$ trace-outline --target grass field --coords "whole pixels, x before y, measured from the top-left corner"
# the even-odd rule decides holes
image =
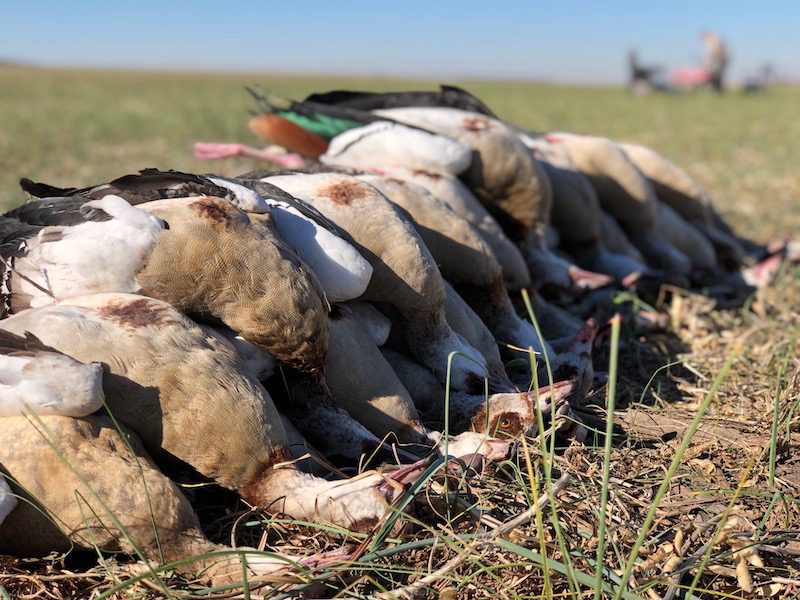
[[[721,311],[701,295],[677,293],[659,308],[671,316],[667,333],[649,334],[623,329],[616,400],[627,410],[617,420],[625,429],[606,454],[601,436],[555,453],[552,479],[565,472],[571,478],[541,518],[527,519],[502,536],[486,533],[524,511],[544,493],[548,450],[535,440],[497,474],[472,487],[469,497],[480,519],[436,503],[416,507],[421,521],[396,538],[370,546],[354,565],[316,575],[311,595],[357,597],[404,586],[447,564],[448,568],[421,587],[428,596],[518,598],[593,596],[605,457],[610,461],[602,595],[623,595],[620,578],[626,578],[625,597],[682,597],[690,586],[695,597],[796,597],[800,592],[800,409],[800,285],[797,270],[787,270],[741,309]],[[246,126],[251,101],[241,85],[259,83],[275,93],[292,97],[331,88],[408,89],[434,86],[433,82],[311,77],[59,71],[5,68],[0,73],[0,207],[10,207],[26,200],[16,183],[21,175],[57,185],[87,185],[149,166],[233,175],[256,166],[244,158],[209,165],[191,157],[191,143],[199,140],[257,142]],[[503,117],[532,129],[586,132],[650,145],[679,163],[711,191],[721,212],[739,232],[760,241],[800,230],[800,89],[786,87],[748,96],[731,93],[720,98],[703,92],[676,96],[631,97],[621,89],[518,83],[451,82],[467,87]],[[32,564],[0,559],[0,596],[83,597],[109,590],[125,572],[83,564],[84,572],[72,574],[56,559]],[[235,519],[246,515],[238,531],[240,543],[258,544],[266,521],[270,546],[296,553],[335,547],[347,536],[321,533],[313,528],[267,520],[234,504],[208,534],[227,542]],[[180,598],[203,589],[167,572],[164,576]],[[699,409],[707,412],[696,435],[684,449],[678,445]],[[130,598],[162,597],[153,583],[130,584]],[[595,363],[602,369],[610,357],[601,355]],[[592,400],[603,405],[603,389]],[[727,375],[724,361],[734,355]],[[633,572],[622,575],[628,561]],[[460,555],[461,564],[447,563]],[[719,389],[709,393],[718,377]]]

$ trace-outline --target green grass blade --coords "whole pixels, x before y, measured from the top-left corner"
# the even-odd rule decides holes
[[[768,482],[769,486],[774,486],[775,482],[775,474],[777,455],[778,437],[778,433],[780,414],[780,399],[786,372],[788,368],[790,353],[787,349],[785,353],[779,369],[773,405],[773,411],[770,438],[769,469]]]
[[[603,566],[605,557],[606,537],[606,523],[611,454],[613,432],[619,350],[619,342],[621,318],[617,313],[611,320],[611,343],[609,363],[609,377],[607,389],[607,409],[603,468],[598,531],[597,561],[595,575],[594,600],[599,600],[603,581]]]

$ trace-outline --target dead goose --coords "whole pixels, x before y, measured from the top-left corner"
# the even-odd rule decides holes
[[[601,233],[601,209],[597,195],[588,179],[577,169],[564,145],[550,143],[543,137],[534,137],[520,133],[520,138],[545,168],[553,189],[553,207],[551,213],[551,222],[558,231],[562,247],[575,257],[579,265],[590,270],[610,275],[620,281],[634,272],[642,273],[649,270],[642,260],[633,260],[625,254],[616,254],[605,247]]]
[[[371,175],[359,177],[378,189],[394,203],[398,205],[411,216],[420,235],[436,261],[444,278],[449,281],[500,342],[512,344],[524,348],[532,347],[538,351],[542,349],[533,326],[519,317],[515,311],[503,282],[502,270],[491,249],[477,230],[424,188],[415,184],[377,176]]]
[[[156,215],[170,223],[170,230],[160,239],[156,250],[138,277],[145,294],[167,301],[180,310],[201,320],[214,319],[221,321],[248,341],[264,348],[283,363],[305,370],[318,370],[322,364],[326,347],[327,305],[315,277],[280,237],[265,216],[255,225],[246,214],[227,202],[216,198],[203,197],[154,201],[139,205],[141,209]]]
[[[618,220],[630,239],[644,255],[650,265],[673,274],[688,275],[691,270],[690,260],[657,232],[658,200],[652,186],[618,146],[609,140],[599,137],[558,132],[547,134],[546,138],[550,143],[564,144],[577,168],[588,177],[597,193],[602,207]]]
[[[134,212],[136,219],[154,223],[158,230],[147,238],[152,245],[137,252],[135,247],[122,246],[105,265],[111,275],[94,288],[85,286],[63,296],[104,291],[138,291],[167,301],[187,313],[201,319],[215,319],[223,322],[248,340],[265,348],[282,361],[306,369],[319,369],[323,359],[327,306],[315,277],[280,237],[268,215],[263,215],[257,227],[252,224],[247,214],[221,198],[203,197],[181,198],[146,202],[132,208],[120,197],[108,196],[102,200],[90,201],[89,205]],[[82,204],[74,198],[32,201],[14,210],[13,214],[31,225],[45,225],[74,219]],[[105,258],[104,247],[92,247],[100,262]],[[18,271],[25,266],[24,256],[15,259],[14,268]],[[14,298],[15,278],[10,279],[12,302]],[[52,259],[58,266],[64,259],[60,254]],[[169,229],[164,228],[164,221],[172,221]],[[119,263],[126,265],[127,269],[118,268]],[[88,243],[82,236],[78,243]],[[242,278],[244,271],[251,276]]]
[[[516,291],[531,285],[531,277],[524,259],[519,249],[506,235],[498,223],[464,183],[458,178],[448,174],[438,173],[430,170],[410,169],[402,167],[390,167],[382,166],[376,173],[385,177],[394,178],[420,185],[429,191],[439,200],[451,208],[454,212],[477,228],[486,242],[492,249],[503,270],[504,281],[509,290]]]
[[[481,381],[486,371],[485,359],[454,332],[447,323],[443,308],[445,296],[441,276],[433,258],[409,221],[375,188],[352,176],[328,173],[269,176],[266,181],[311,204],[350,235],[361,253],[373,266],[373,276],[367,289],[360,299],[379,303],[393,310],[392,320],[422,362],[434,367],[443,379],[448,355],[455,350],[468,356],[471,360],[456,360],[453,365],[453,385],[460,389]]]
[[[628,157],[651,182],[659,199],[668,205],[690,223],[702,231],[716,248],[722,261],[730,268],[739,268],[748,252],[758,251],[762,250],[746,240],[740,240],[723,221],[713,207],[713,201],[707,192],[681,168],[650,148],[637,144],[624,143],[619,145]]]
[[[215,175],[202,176],[172,170],[166,171],[151,168],[120,177],[110,182],[81,189],[62,189],[24,179],[20,183],[24,190],[35,196],[58,194],[64,196],[98,198],[114,193],[135,205],[157,200],[205,196],[224,198],[250,215],[261,214],[273,221],[279,234],[295,251],[306,264],[311,267],[330,301],[344,301],[361,295],[369,282],[371,267],[346,240],[340,237],[344,234],[311,207],[277,189],[267,189],[263,195],[231,179]],[[31,206],[25,205],[10,214],[25,211],[18,217],[31,224]],[[62,213],[55,217],[38,213],[34,218],[38,219],[49,218],[57,222]]]
[[[214,586],[241,582],[244,569],[238,554],[186,560],[199,555],[230,550],[207,539],[190,504],[174,484],[160,472],[145,450],[138,436],[126,428],[119,431],[108,416],[100,414],[78,419],[61,416],[42,416],[34,421],[21,417],[5,417],[0,432],[0,464],[10,477],[14,493],[23,499],[4,522],[0,512],[0,552],[24,557],[43,556],[76,548],[92,551],[122,551],[129,554],[142,553],[142,558],[158,563],[178,562],[177,570],[202,577]],[[310,566],[338,558],[336,554],[298,557],[264,553],[241,547],[245,557],[248,579],[255,583],[259,577],[291,573],[296,563]]]
[[[463,218],[479,229],[480,233],[492,248],[502,268],[506,284],[511,290],[517,290],[530,285],[530,274],[520,251],[505,234],[497,222],[466,186],[454,175],[445,172],[432,170],[429,164],[426,169],[411,169],[400,166],[387,166],[378,156],[370,155],[368,160],[358,165],[359,170],[401,180],[413,182],[426,188]],[[318,172],[341,172],[353,174],[358,173],[343,167],[334,167],[312,159],[298,157],[298,162],[284,168],[307,173]],[[243,179],[261,178],[271,176],[267,171],[256,171],[239,176]],[[271,152],[261,158],[285,167],[285,161],[274,161]],[[380,164],[380,168],[368,166]]]
[[[260,107],[266,113],[280,116],[329,141],[328,151],[341,136],[353,136],[352,144],[342,142],[345,149],[365,138],[359,132],[381,121],[403,124],[430,134],[438,134],[472,149],[478,156],[461,176],[498,220],[512,240],[520,244],[536,279],[569,288],[574,278],[579,284],[591,287],[608,284],[608,280],[597,275],[581,271],[548,251],[543,240],[549,217],[551,197],[546,175],[517,137],[515,131],[500,121],[489,116],[447,107],[406,107],[376,110],[371,112],[315,102],[289,102],[253,93]],[[347,164],[352,168],[382,168],[373,156],[368,164]],[[403,165],[396,160],[387,160],[385,166]],[[371,153],[364,153],[369,161]]]
[[[354,528],[368,527],[384,514],[387,502],[396,497],[402,487],[387,483],[385,476],[395,480],[413,476],[413,469],[384,476],[375,473],[353,481],[326,481],[301,472],[296,466],[282,464],[289,456],[288,441],[275,407],[266,391],[246,370],[226,345],[206,335],[201,329],[167,303],[152,298],[123,294],[101,294],[68,300],[60,304],[26,311],[0,322],[3,329],[19,334],[29,331],[49,345],[81,361],[102,361],[111,371],[103,378],[106,401],[117,418],[136,432],[156,458],[170,456],[182,460],[229,489],[236,490],[251,504],[305,519],[315,518]]]
[[[552,191],[548,177],[543,168],[519,139],[516,130],[499,120],[486,115],[445,107],[405,107],[373,111],[378,115],[444,135],[471,147],[477,156],[470,167],[461,177],[500,223],[507,234],[518,244],[526,259],[532,276],[539,285],[551,284],[563,289],[571,289],[573,285],[590,288],[606,285],[610,282],[607,277],[580,269],[550,252],[544,241],[552,207]]]
[[[347,308],[341,307],[331,320],[330,333],[331,346],[325,366],[326,379],[335,400],[375,434],[381,437],[394,436],[402,443],[427,450],[432,447],[442,454],[446,446],[451,455],[458,457],[466,455],[481,454],[490,460],[501,460],[508,452],[508,445],[479,434],[465,433],[447,440],[440,433],[427,430],[422,425],[412,399],[374,343],[369,334]]]
[[[294,439],[292,445],[306,445],[305,437],[311,441],[327,460],[342,467],[359,464],[366,458],[391,461],[395,454],[393,450],[342,409],[334,405],[326,384],[319,373],[301,373],[290,369],[282,370],[273,380],[272,375],[276,369],[274,358],[262,349],[248,342],[227,327],[199,325],[205,332],[216,337],[238,355],[245,369],[269,390],[281,414],[284,424],[288,424],[303,440]],[[404,459],[416,460],[417,456],[405,454],[400,451]]]

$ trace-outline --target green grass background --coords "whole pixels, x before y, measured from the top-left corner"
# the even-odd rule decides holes
[[[338,88],[389,90],[433,88],[438,82],[327,77],[52,70],[0,67],[0,207],[11,207],[25,200],[16,183],[21,175],[59,185],[89,185],[149,166],[201,172],[214,171],[231,175],[253,167],[253,160],[230,159],[222,163],[209,163],[193,159],[190,147],[195,140],[259,143],[247,127],[248,111],[254,106],[242,85],[258,83],[278,94],[298,98],[310,92]],[[720,209],[746,234],[762,238],[800,229],[800,161],[798,157],[800,88],[772,88],[765,93],[746,95],[734,91],[720,98],[704,91],[677,95],[630,96],[622,88],[562,86],[532,83],[454,81],[478,95],[501,116],[533,130],[563,130],[591,133],[650,145],[679,163],[711,190]]]

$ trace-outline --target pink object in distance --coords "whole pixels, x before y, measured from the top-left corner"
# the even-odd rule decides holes
[[[704,67],[684,67],[675,70],[672,75],[672,82],[679,85],[699,85],[707,83],[710,81],[711,75],[710,71]]]

